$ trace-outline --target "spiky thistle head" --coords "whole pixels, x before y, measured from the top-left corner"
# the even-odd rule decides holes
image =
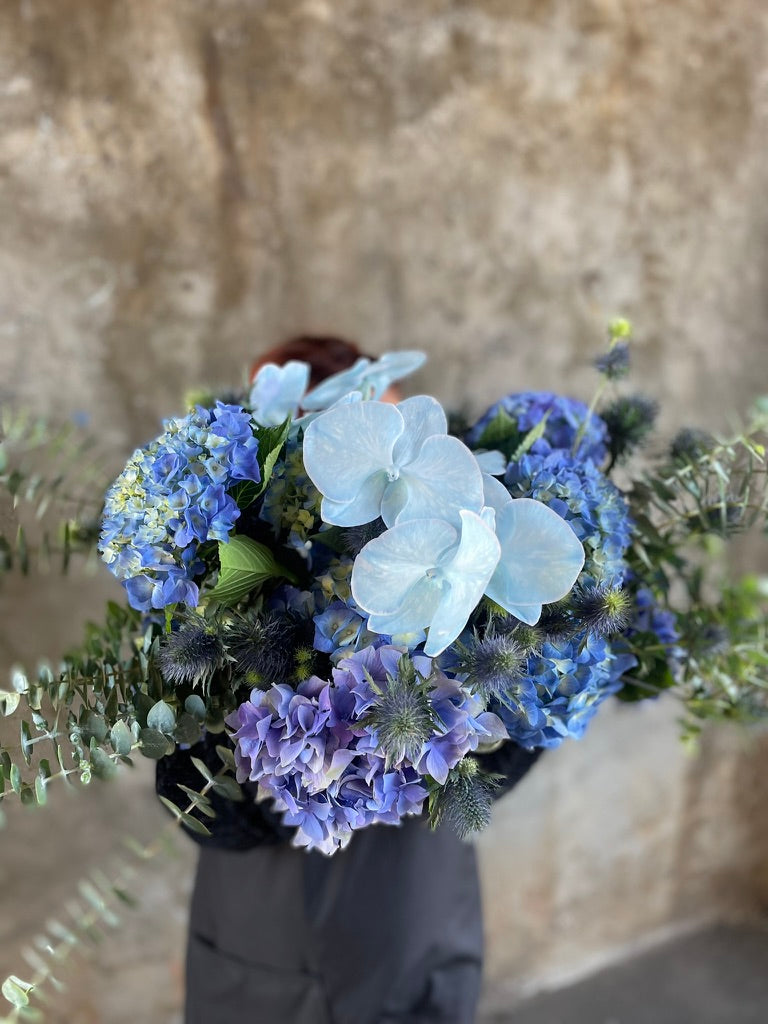
[[[623,588],[600,584],[576,587],[570,600],[579,628],[600,636],[608,636],[622,631],[629,623],[632,611],[632,599]]]
[[[617,342],[608,351],[594,360],[594,365],[601,374],[609,380],[616,380],[626,376],[630,368],[630,356],[629,345],[625,342]]]
[[[225,636],[226,649],[232,661],[235,674],[249,685],[265,689],[274,684],[291,681],[295,677],[297,645],[300,646],[297,624],[290,617],[271,614],[262,614],[251,611],[233,620],[228,626]]]
[[[715,438],[709,432],[696,428],[687,427],[680,430],[673,439],[670,445],[670,456],[674,461],[684,463],[696,461],[712,450],[716,443]]]
[[[466,674],[468,686],[486,700],[493,696],[503,695],[515,686],[524,671],[527,658],[524,648],[515,639],[514,632],[498,632],[489,629],[481,639],[477,634],[466,644],[457,644],[458,662],[459,671]]]
[[[424,745],[433,734],[435,724],[434,713],[429,693],[429,681],[419,676],[408,657],[400,658],[396,675],[388,675],[384,685],[374,684],[376,698],[362,723],[367,728],[376,732],[379,744],[389,764],[396,764],[404,760],[416,762]]]
[[[490,821],[493,791],[499,786],[500,777],[483,772],[475,758],[466,755],[449,773],[446,783],[432,794],[429,811],[430,823],[434,829],[442,823],[446,823],[462,838],[486,828]]]
[[[226,660],[226,653],[221,634],[221,623],[214,619],[205,619],[200,615],[192,614],[175,630],[162,638],[159,649],[158,662],[162,674],[166,681],[175,685],[189,684],[206,686],[215,672],[223,666]]]
[[[640,445],[644,442],[654,426],[658,410],[658,402],[640,394],[619,397],[600,414],[608,427],[610,456],[613,462],[624,460]]]

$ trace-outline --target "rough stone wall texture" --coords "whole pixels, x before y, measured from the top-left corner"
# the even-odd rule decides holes
[[[64,415],[85,409],[116,453],[150,436],[186,388],[204,381],[230,382],[256,352],[295,330],[333,331],[356,337],[370,350],[423,346],[432,360],[415,385],[476,410],[506,388],[553,386],[586,398],[593,384],[588,364],[606,317],[620,310],[637,322],[636,382],[665,401],[664,424],[724,425],[729,409],[767,390],[768,170],[768,8],[751,0],[583,0],[390,0],[131,0],[6,0],[0,13],[0,394]],[[705,916],[746,910],[768,899],[768,829],[758,783],[768,761],[765,739],[723,732],[706,737],[700,760],[687,760],[677,744],[673,705],[607,711],[583,743],[547,756],[526,784],[499,807],[495,825],[481,843],[488,900],[488,1005],[502,1005],[521,989],[571,975],[615,951]],[[168,1022],[174,998],[171,966],[179,954],[184,894],[176,865],[152,875],[153,946],[137,923],[125,926],[130,971],[112,951],[103,954],[106,973],[78,967],[89,1002],[61,1019]],[[40,651],[41,633],[53,654],[109,588],[104,580],[2,591],[2,660]],[[71,838],[72,880],[89,857],[84,823],[114,807],[103,793],[60,819]],[[3,895],[13,892],[36,836],[32,823],[2,866]],[[14,968],[14,942],[31,931],[33,914],[14,904],[19,922],[3,926],[3,965]],[[149,1004],[121,1019],[113,994],[127,976]],[[151,800],[138,783],[126,788],[129,822],[150,814]]]

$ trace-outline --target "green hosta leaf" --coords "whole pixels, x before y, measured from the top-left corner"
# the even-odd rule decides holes
[[[169,735],[173,732],[176,722],[176,717],[174,711],[168,704],[161,700],[154,704],[147,716],[147,727]]]
[[[133,742],[133,738],[130,729],[124,721],[120,720],[113,725],[110,734],[110,738],[113,748],[118,755],[125,756],[131,753]]]
[[[139,735],[141,747],[141,751],[143,755],[152,759],[159,759],[172,752],[175,746],[172,740],[169,741],[168,737],[161,732],[153,728],[146,728],[141,730]]]
[[[268,579],[283,577],[296,584],[296,578],[291,572],[277,563],[270,549],[264,545],[244,536],[235,536],[227,543],[219,542],[219,556],[221,567],[218,583],[210,593],[210,597],[222,605],[229,606],[235,604]]]

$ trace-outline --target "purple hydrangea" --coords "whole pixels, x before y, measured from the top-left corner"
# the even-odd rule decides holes
[[[403,816],[421,813],[427,794],[425,774],[443,783],[454,766],[484,738],[497,739],[506,735],[496,715],[484,711],[482,702],[465,692],[459,683],[438,673],[428,689],[434,712],[434,730],[414,759],[391,763],[381,754],[376,730],[366,723],[366,716],[390,677],[397,674],[403,651],[389,645],[365,648],[343,659],[332,673],[332,682],[313,677],[294,687],[279,683],[265,691],[257,690],[226,720],[236,744],[237,781],[258,781],[261,793],[272,798],[285,823],[297,829],[295,844],[329,853],[346,844],[354,831],[374,823],[398,824]],[[413,661],[422,679],[430,678],[431,660],[417,655]]]

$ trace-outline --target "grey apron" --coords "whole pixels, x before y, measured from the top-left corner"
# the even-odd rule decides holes
[[[472,1024],[480,986],[482,963],[482,923],[475,849],[446,828],[432,832],[422,819],[410,819],[402,827],[376,826],[359,832],[346,850],[330,858],[291,849],[284,844],[258,847],[242,852],[207,847],[201,850],[191,911],[187,963],[187,1024]]]

